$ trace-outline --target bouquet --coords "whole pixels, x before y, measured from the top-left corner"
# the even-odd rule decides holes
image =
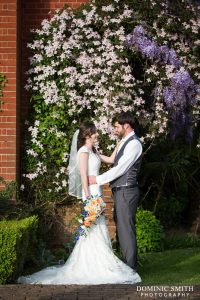
[[[83,200],[83,209],[81,214],[76,218],[80,224],[80,226],[79,226],[76,234],[75,235],[75,239],[78,240],[81,236],[85,236],[86,237],[92,225],[96,223],[95,222],[98,218],[105,210],[106,205],[101,196],[91,196]]]

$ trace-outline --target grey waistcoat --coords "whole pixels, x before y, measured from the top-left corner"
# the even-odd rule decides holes
[[[118,186],[129,185],[133,185],[137,184],[137,176],[140,168],[142,157],[142,155],[140,155],[140,156],[135,162],[127,171],[126,173],[114,180],[110,182],[111,189],[112,188]],[[113,167],[117,165],[120,158],[123,156],[124,150],[127,144],[132,140],[136,139],[140,142],[139,138],[135,135],[133,135],[125,142],[115,157]]]

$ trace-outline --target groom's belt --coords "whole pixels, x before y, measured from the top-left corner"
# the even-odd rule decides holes
[[[130,189],[131,188],[138,187],[138,184],[135,184],[133,185],[119,186],[111,188],[112,192],[115,192],[119,190]]]

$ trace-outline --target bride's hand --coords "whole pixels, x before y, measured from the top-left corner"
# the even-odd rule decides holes
[[[89,176],[88,177],[88,181],[89,185],[96,184],[96,176],[91,175]]]
[[[114,151],[113,152],[109,157],[102,154],[100,154],[101,161],[109,164],[113,164],[114,162],[115,157],[120,144],[121,144],[121,141],[119,141],[115,147]]]
[[[121,143],[121,141],[119,141],[116,146],[115,148],[117,151]]]

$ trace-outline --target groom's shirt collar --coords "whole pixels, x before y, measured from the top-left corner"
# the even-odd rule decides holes
[[[123,144],[132,136],[135,134],[134,130],[131,132],[125,137],[121,139],[119,147],[117,151],[117,153],[118,153]]]
[[[128,134],[128,135],[121,139],[121,142],[126,142],[129,138],[135,134],[134,129],[133,131]]]

